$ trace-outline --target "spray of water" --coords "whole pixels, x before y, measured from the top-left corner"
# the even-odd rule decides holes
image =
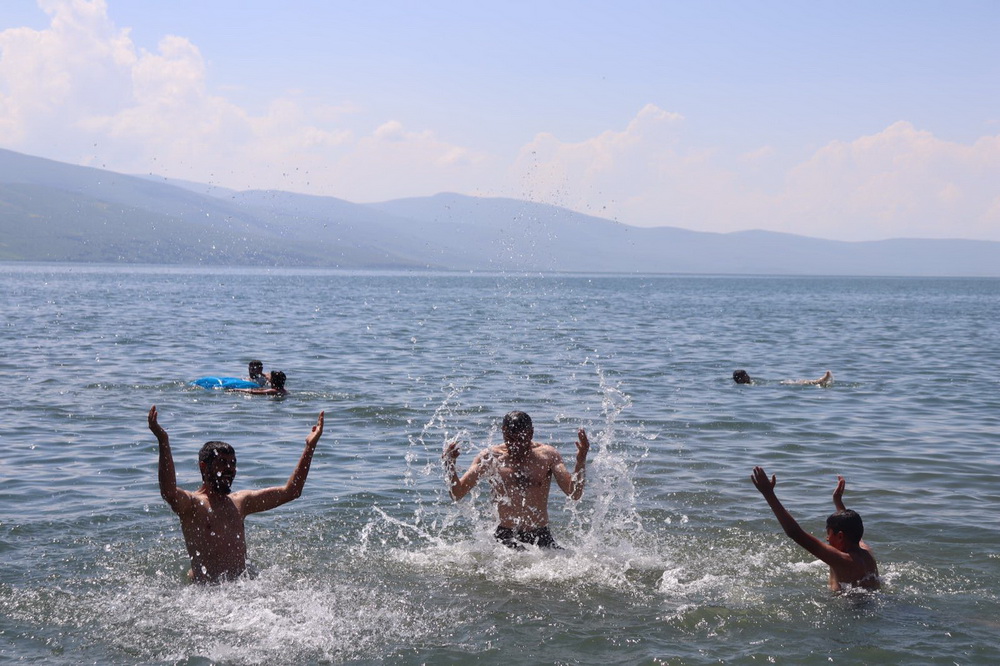
[[[635,484],[636,465],[646,440],[640,426],[622,424],[621,418],[631,405],[631,397],[611,381],[597,364],[588,360],[584,365],[590,368],[597,381],[601,401],[599,422],[588,427],[591,445],[584,498],[575,503],[554,488],[550,498],[551,528],[563,550],[551,551],[530,547],[523,552],[512,551],[495,541],[492,534],[497,522],[487,483],[480,484],[461,502],[452,502],[447,491],[439,455],[446,442],[460,441],[467,453],[474,453],[468,429],[456,424],[467,409],[462,404],[463,386],[450,385],[437,408],[418,434],[410,438],[405,478],[408,487],[419,490],[412,514],[400,516],[376,507],[358,542],[370,556],[387,547],[386,557],[415,571],[440,571],[443,566],[469,578],[523,584],[547,584],[569,589],[598,587],[619,594],[638,594],[664,569],[662,550],[655,536],[646,532],[638,506]],[[484,449],[500,438],[496,425],[491,428]]]

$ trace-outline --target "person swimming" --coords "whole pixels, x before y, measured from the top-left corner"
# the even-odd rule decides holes
[[[231,392],[238,392],[247,393],[253,395],[270,395],[283,396],[289,394],[285,388],[286,376],[284,372],[275,370],[269,373],[269,378],[270,387],[264,388],[238,388],[226,389]]]
[[[783,380],[779,383],[790,385],[815,385],[826,388],[832,385],[833,381],[833,373],[828,369],[823,376],[817,379],[809,380],[805,379],[799,380]],[[736,384],[747,385],[751,385],[755,383],[745,369],[736,369],[732,375],[733,380]]]
[[[259,388],[266,388],[270,382],[270,373],[264,373],[263,368],[263,362],[259,360],[251,360],[248,365],[249,380],[255,383]]]

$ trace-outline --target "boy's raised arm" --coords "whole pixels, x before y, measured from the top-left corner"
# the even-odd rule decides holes
[[[158,413],[155,405],[150,408],[148,415],[148,426],[151,432],[156,436],[158,443],[158,478],[161,495],[175,513],[180,513],[188,496],[186,492],[177,488],[175,470],[167,432],[158,422]]]
[[[842,499],[846,484],[844,477],[838,475],[838,483],[833,495],[833,502],[837,511],[845,511],[846,507],[843,502]]]
[[[768,477],[762,467],[757,466],[753,470],[751,477],[752,482],[765,498],[786,534],[802,547],[819,559],[831,565],[842,564],[845,558],[844,554],[804,530],[784,507],[775,495],[776,476]]]
[[[846,481],[843,476],[838,475],[838,483],[833,495],[833,502],[837,511],[847,511],[846,507],[842,499],[846,485]],[[862,540],[859,540],[859,546],[866,550],[870,550],[869,546]]]
[[[572,475],[568,472],[561,458],[557,456],[557,463],[554,475],[561,490],[573,500],[579,500],[583,495],[586,479],[586,461],[589,450],[589,440],[584,429],[580,428],[578,432],[576,463]]]
[[[463,476],[459,477],[456,469],[457,459],[460,453],[458,440],[452,440],[446,444],[442,454],[442,459],[444,464],[446,479],[451,497],[455,500],[460,500],[477,484],[482,472],[481,466],[483,454],[478,455]]]
[[[298,498],[302,493],[308,474],[315,449],[323,433],[325,412],[320,411],[316,424],[312,426],[310,433],[306,437],[304,450],[295,469],[284,486],[277,486],[247,493],[242,505],[243,515],[266,511]]]

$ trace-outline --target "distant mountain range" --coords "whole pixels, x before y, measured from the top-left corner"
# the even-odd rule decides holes
[[[1000,276],[1000,241],[901,239],[872,242],[839,242],[771,232],[702,233],[672,227],[640,228],[548,205],[503,198],[482,198],[447,194],[370,204],[278,191],[234,191],[201,184],[133,176],[67,164],[0,149],[0,260],[421,270],[813,275]]]

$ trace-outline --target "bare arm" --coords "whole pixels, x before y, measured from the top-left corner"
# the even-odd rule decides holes
[[[568,472],[560,456],[556,456],[553,474],[561,490],[573,500],[578,500],[583,496],[586,478],[586,460],[589,450],[589,442],[585,429],[579,428],[578,434],[576,463],[572,475]]]
[[[442,454],[445,469],[446,479],[451,497],[455,500],[460,500],[476,485],[482,473],[482,460],[483,454],[478,455],[463,476],[459,478],[456,469],[456,464],[459,453],[459,444],[456,440],[447,443]]]
[[[244,515],[266,511],[296,499],[301,496],[307,478],[314,452],[323,432],[325,412],[320,412],[316,423],[312,428],[305,441],[305,448],[295,469],[284,486],[277,486],[256,491],[247,492],[242,504],[242,511]]]
[[[189,493],[177,487],[175,470],[167,432],[158,422],[158,413],[154,404],[148,412],[148,426],[151,432],[156,436],[158,443],[158,478],[161,496],[168,504],[175,513],[180,513],[188,509],[191,500]]]
[[[842,499],[846,484],[844,477],[838,475],[838,483],[833,495],[833,502],[837,511],[845,511],[846,507],[843,502]]]
[[[833,502],[837,511],[843,511],[847,510],[842,498],[846,485],[846,481],[843,477],[838,475],[838,483],[833,495]],[[859,546],[864,549],[870,551],[869,547],[863,540],[859,540]]]
[[[848,557],[842,552],[815,537],[804,530],[783,506],[776,496],[774,490],[776,483],[776,476],[768,477],[762,467],[754,467],[751,477],[752,482],[768,503],[786,534],[798,544],[819,559],[832,566],[842,565]]]

